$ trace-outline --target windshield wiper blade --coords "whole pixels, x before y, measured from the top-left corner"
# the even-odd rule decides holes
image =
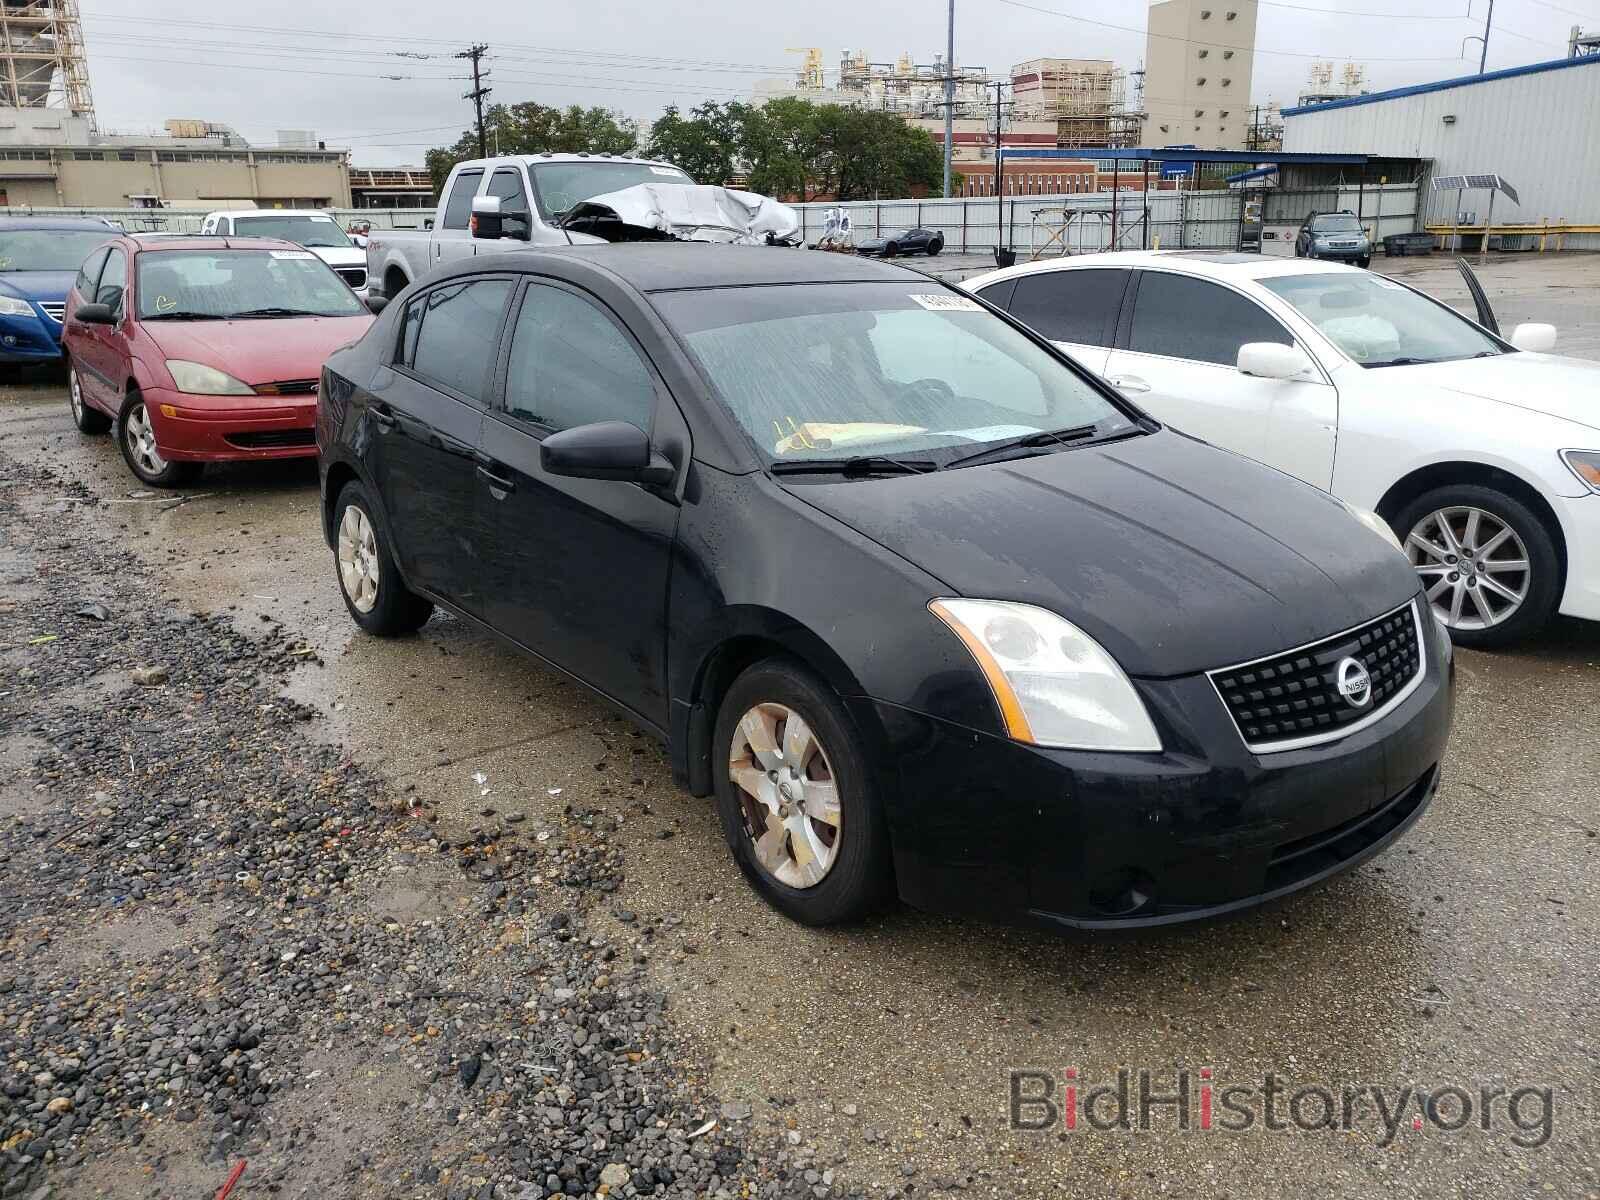
[[[180,310],[162,312],[141,316],[140,321],[177,320],[226,320],[226,316],[222,314]]]
[[[1039,431],[1004,441],[981,450],[947,461],[941,469],[947,469],[978,464],[1020,449],[1042,448],[1057,444],[1066,446],[1094,437],[1099,427],[1096,423],[1055,430]]]
[[[270,306],[248,310],[227,314],[231,318],[305,316],[321,316],[326,314],[310,310],[297,309],[278,306]]]
[[[1441,360],[1427,358],[1402,356],[1390,360],[1364,363],[1363,365],[1368,368],[1380,368],[1409,365],[1421,365],[1433,363]]]
[[[845,458],[821,458],[773,463],[771,469],[774,474],[806,474],[837,473],[847,475],[860,475],[883,473],[920,474],[938,469],[932,460],[918,459],[904,459],[881,455],[857,455]]]

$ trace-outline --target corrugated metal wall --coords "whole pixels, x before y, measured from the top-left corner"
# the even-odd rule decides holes
[[[1600,121],[1600,58],[1575,65],[1365,103],[1285,115],[1285,150],[1295,152],[1364,152],[1376,156],[1432,159],[1434,175],[1490,173],[1501,175],[1518,190],[1521,204],[1514,204],[1504,195],[1496,197],[1493,223],[1557,223],[1600,226],[1600,139],[1595,127]],[[1448,224],[1453,216],[1455,192],[1429,194],[1426,223]],[[1568,248],[1600,248],[1600,234],[1573,234],[1564,239]],[[1481,223],[1487,212],[1487,192],[1465,195],[1462,208],[1475,210]]]

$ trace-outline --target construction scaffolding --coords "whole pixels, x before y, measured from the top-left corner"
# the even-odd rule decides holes
[[[1127,75],[1110,60],[1053,58],[1030,60],[1012,68],[1013,112],[1018,118],[1057,122],[1057,147],[1064,149],[1088,147],[1118,147],[1138,144],[1140,116],[1126,107]]]
[[[866,108],[922,118],[943,117],[945,76],[953,75],[955,117],[982,117],[987,112],[989,76],[984,67],[946,66],[942,55],[935,55],[931,63],[915,63],[909,54],[903,54],[893,63],[870,62],[867,52],[845,50],[841,56],[837,88],[840,94]],[[809,55],[796,83],[802,88],[808,88],[812,64]]]
[[[77,0],[0,0],[0,107],[60,109],[94,122],[94,112]]]

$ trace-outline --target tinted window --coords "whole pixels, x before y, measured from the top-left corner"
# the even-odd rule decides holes
[[[1123,270],[1093,269],[1044,272],[1020,277],[1008,307],[1011,314],[1051,340],[1098,346],[1110,346],[1128,275]]]
[[[96,283],[110,249],[101,249],[89,255],[82,263],[74,285],[79,295],[87,302],[92,302]]]
[[[119,250],[112,250],[104,270],[99,279],[95,297],[96,302],[110,306],[115,312],[120,312],[127,281],[127,257]]]
[[[512,338],[505,404],[510,415],[557,431],[597,421],[620,420],[649,431],[654,401],[650,375],[634,346],[607,316],[587,300],[556,288],[534,285],[527,291]]]
[[[1009,310],[1011,300],[1015,287],[1016,279],[1008,279],[978,290],[975,293],[988,303],[1004,310]]]
[[[443,227],[447,229],[467,229],[469,220],[471,200],[475,194],[482,178],[482,171],[468,171],[458,175],[453,185],[447,202]]]
[[[506,216],[503,222],[505,232],[509,234],[526,234],[530,225],[526,218],[529,208],[520,170],[513,168],[504,168],[494,171],[486,194],[501,198],[503,215],[515,212],[524,213],[524,219],[516,220]]]
[[[417,339],[421,326],[424,307],[427,301],[427,295],[414,298],[407,306],[402,321],[399,352],[397,362],[408,367],[412,365]]]
[[[483,386],[494,357],[503,310],[513,284],[507,279],[478,280],[436,288],[421,298],[424,310],[412,357],[412,368],[416,373],[471,398],[481,399]]]
[[[1234,366],[1240,345],[1256,342],[1294,343],[1287,331],[1255,303],[1224,287],[1193,277],[1146,271],[1140,279],[1133,316],[1128,350]]]

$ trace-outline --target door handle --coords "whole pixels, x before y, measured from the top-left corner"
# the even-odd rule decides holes
[[[398,424],[398,420],[386,406],[380,404],[371,406],[370,412],[374,421],[382,430],[393,430]]]
[[[1151,385],[1140,377],[1132,375],[1109,376],[1107,381],[1122,391],[1132,393],[1148,393],[1151,389]]]
[[[500,499],[516,490],[516,485],[513,479],[496,473],[490,466],[480,462],[476,469],[476,474],[487,483],[492,493],[496,494],[496,498]]]

